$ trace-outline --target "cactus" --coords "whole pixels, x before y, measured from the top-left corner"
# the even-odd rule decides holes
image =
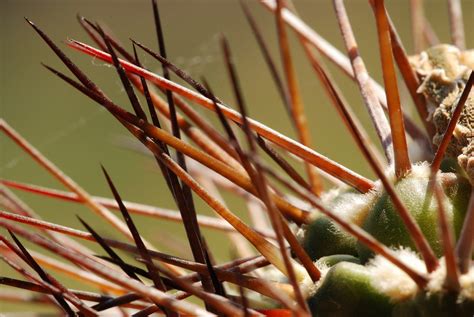
[[[37,293],[29,300],[46,303],[68,315],[98,316],[107,313],[143,316],[154,314],[166,315],[307,316],[472,316],[474,312],[474,267],[472,263],[474,232],[474,169],[472,125],[474,50],[465,49],[460,3],[455,0],[448,1],[453,44],[434,44],[407,55],[382,0],[368,0],[374,14],[382,66],[384,89],[370,77],[358,49],[343,1],[332,0],[347,53],[348,59],[303,23],[291,1],[258,1],[275,15],[283,72],[281,76],[250,9],[242,0],[242,8],[262,51],[297,135],[294,140],[251,118],[244,99],[230,45],[223,35],[219,40],[235,98],[236,110],[213,93],[212,86],[205,79],[192,77],[167,57],[157,1],[153,0],[152,6],[159,46],[158,52],[132,39],[132,54],[98,23],[79,17],[79,22],[95,44],[91,45],[72,39],[67,41],[69,47],[113,66],[131,104],[132,113],[108,97],[39,26],[26,18],[28,23],[75,77],[70,77],[50,66],[44,65],[55,76],[102,107],[144,147],[158,166],[178,208],[177,212],[125,201],[106,168],[102,167],[105,181],[113,196],[113,200],[89,194],[36,149],[5,121],[0,118],[0,130],[68,188],[68,192],[2,179],[0,186],[0,224],[10,235],[0,234],[2,261],[21,274],[22,279],[3,276],[0,284]],[[290,50],[287,26],[295,32],[320,82],[377,179],[370,180],[314,150]],[[10,188],[38,194],[42,196],[85,204],[123,237],[111,238],[96,231],[93,225],[77,217],[85,231],[43,220],[11,192]],[[183,226],[192,252],[192,260],[159,251],[142,236],[133,218],[136,214],[179,221]],[[321,54],[342,69],[358,86],[372,121],[381,151],[374,145],[320,58]],[[207,241],[201,233],[205,226],[225,232],[236,248],[233,261],[215,264],[212,241]],[[243,197],[251,212],[252,223],[245,222],[224,203],[218,188],[226,189]],[[420,126],[402,108],[395,66],[399,71],[421,120]],[[430,35],[430,28],[415,1],[412,7],[415,25],[415,41]],[[71,289],[55,276],[58,270],[95,287],[92,291]],[[140,63],[139,49],[162,64],[162,75],[152,72]],[[194,202],[199,198],[218,214],[219,218],[199,215]],[[196,107],[207,108],[218,118],[224,133],[197,111]],[[71,237],[93,242],[101,250],[99,255]],[[48,250],[76,266],[69,266],[38,251]],[[291,156],[297,158],[306,175],[296,168]],[[421,159],[410,159],[409,150],[418,152]],[[31,249],[25,247],[22,239],[36,245]],[[22,295],[15,293],[7,298],[22,300]],[[199,298],[200,304],[187,300],[191,295]],[[170,73],[180,78],[180,82],[170,80]],[[132,260],[126,260],[124,254],[132,255]]]

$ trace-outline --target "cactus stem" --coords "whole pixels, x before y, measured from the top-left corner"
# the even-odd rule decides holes
[[[56,199],[78,203],[82,203],[82,200],[75,194],[71,192],[63,191],[40,186],[21,183],[9,180],[0,180],[0,183],[6,186],[31,193]],[[125,205],[130,212],[133,213],[150,217],[154,217],[178,222],[182,222],[182,219],[178,211],[165,209],[139,203],[124,201]],[[198,221],[199,225],[204,227],[222,231],[235,232],[235,229],[226,222],[218,218],[202,215],[198,215]],[[92,198],[98,203],[110,209],[117,210],[118,206],[116,202],[105,197],[93,196]],[[274,239],[275,235],[270,231],[263,228],[255,228],[255,230],[267,238]]]
[[[338,106],[345,119],[357,144],[372,168],[382,182],[385,189],[392,199],[403,221],[407,227],[412,239],[425,260],[426,265],[429,272],[433,271],[437,265],[437,259],[428,243],[426,238],[421,231],[419,227],[396,192],[393,185],[390,181],[377,160],[370,142],[366,141],[368,138],[355,120],[354,121],[352,113],[342,99],[338,98]],[[328,85],[333,91],[334,96],[338,96],[336,92],[327,78],[326,78]]]
[[[347,105],[347,111],[351,111],[351,108],[347,102],[338,86],[329,73],[327,69],[321,62],[313,50],[313,49],[303,37],[300,37],[300,41],[311,64],[313,69],[321,83],[331,102],[341,119],[344,123],[353,137],[356,138],[356,137],[348,122],[343,110],[341,108],[340,103],[343,103]],[[371,139],[367,138],[366,141],[368,145],[374,149],[373,154],[377,157],[378,161],[383,162],[383,159],[378,149],[374,146]],[[352,118],[357,124],[361,130],[362,134],[368,135],[363,126],[355,115],[352,115]]]
[[[294,237],[281,216],[275,208],[274,202],[270,198],[266,181],[258,164],[259,161],[257,155],[255,141],[249,126],[247,114],[247,110],[236,70],[235,63],[232,56],[229,44],[226,38],[222,35],[220,44],[222,49],[225,63],[228,73],[236,102],[242,118],[242,128],[246,136],[249,149],[249,153],[245,154],[239,144],[234,134],[229,132],[232,130],[226,124],[226,120],[219,111],[220,118],[226,127],[230,140],[241,158],[242,163],[250,178],[254,180],[257,195],[266,206],[271,222],[273,228],[276,234],[277,241],[281,254],[284,266],[284,271],[279,268],[288,278],[293,287],[296,299],[301,309],[307,312],[309,312],[306,302],[302,294],[299,283],[300,279],[297,278],[294,263],[290,258],[285,247],[284,236],[284,227],[286,227],[285,234],[292,247],[294,245],[292,241],[301,247]],[[214,97],[210,95],[215,108],[220,110]],[[253,162],[255,167],[251,166]]]
[[[279,133],[265,125],[259,122],[249,118],[249,124],[252,129],[263,137],[269,140],[306,161],[310,162],[321,169],[362,192],[366,192],[373,188],[374,184],[369,180],[348,169],[311,149]],[[122,60],[122,66],[128,71],[142,76],[158,85],[160,85],[177,93],[185,97],[210,110],[214,110],[213,103],[207,98],[197,94],[192,91],[165,79],[160,76]],[[69,41],[70,46],[80,51],[103,60],[109,63],[111,62],[110,55],[102,51],[96,49],[86,44],[73,40]],[[225,116],[229,119],[239,124],[242,124],[242,118],[239,113],[223,105],[219,104]]]
[[[356,79],[349,59],[316,32],[297,16],[288,10],[283,8],[282,12],[282,16],[286,23],[297,33],[300,38],[303,38],[338,67],[342,70],[345,75],[354,80]],[[404,115],[404,119],[406,123],[407,133],[415,140],[422,140],[425,136],[425,134],[409,116]],[[384,109],[387,109],[385,92],[378,82],[370,78],[370,81],[380,103]],[[273,12],[276,10],[276,5],[275,0],[259,0],[263,6]]]
[[[401,105],[394,64],[392,54],[392,46],[390,36],[389,25],[383,0],[374,0],[374,11],[376,19],[377,29],[384,82],[386,91],[389,119],[394,150],[394,154],[395,174],[399,179],[408,173],[411,169],[411,163],[409,158],[406,138],[405,133],[405,127]]]
[[[79,196],[84,202],[85,200],[87,206],[110,223],[129,239],[133,239],[125,224],[105,207],[95,202],[90,194],[89,194],[70,178],[66,175],[55,165],[50,161],[28,142],[17,132],[4,121],[0,121],[0,130],[2,131],[28,154],[38,163],[65,186]],[[151,246],[147,241],[146,245]]]
[[[456,246],[456,254],[457,256],[459,269],[462,274],[464,274],[468,271],[471,260],[473,246],[474,236],[474,188],[470,197],[467,213],[465,217],[461,233]]]
[[[459,0],[448,0],[449,19],[450,23],[450,31],[451,35],[452,43],[456,46],[461,50],[465,50],[466,47],[465,42],[465,36],[464,31],[463,18],[461,4]]]
[[[423,4],[423,0],[410,0],[410,12],[412,36],[413,45],[415,53],[417,54],[424,50],[426,46],[425,38],[424,35],[425,25],[427,22],[425,18]]]
[[[2,277],[0,280],[0,284],[15,287],[23,290],[27,290],[39,293],[50,294],[51,290],[46,287],[36,283],[24,281],[19,280],[6,277]],[[1,292],[0,297],[3,299],[11,301],[23,303],[27,301],[41,303],[45,301],[48,301],[48,297],[25,296],[20,294],[2,293]],[[114,298],[109,296],[90,292],[74,290],[69,290],[80,299],[93,302],[101,302],[105,300],[110,300]],[[143,303],[135,302],[133,303],[124,303],[121,307],[128,308],[141,309],[145,307]]]
[[[426,138],[424,139],[425,143],[425,147],[429,150],[431,150],[431,140],[436,133],[434,125],[432,122],[426,119],[429,115],[425,97],[421,94],[417,93],[417,90],[421,83],[412,67],[411,66],[405,49],[393,22],[387,12],[389,23],[392,47],[394,57],[401,74],[404,80],[404,82],[416,107],[420,119],[423,124],[430,139]],[[374,4],[372,0],[370,4]]]
[[[365,104],[371,117],[372,123],[374,124],[378,137],[383,148],[386,157],[389,164],[392,164],[394,159],[393,146],[392,138],[390,134],[390,127],[379,101],[372,87],[373,87],[367,70],[364,62],[359,53],[358,46],[350,24],[344,4],[342,0],[334,0],[333,4],[335,8],[337,18],[342,34],[345,45],[349,56],[353,71],[355,80],[356,80],[362,95]]]
[[[239,4],[240,3],[245,16],[251,28],[266,63],[269,69],[278,91],[286,109],[289,116],[291,117],[291,108],[288,93],[284,88],[282,80],[275,63],[271,55],[270,50],[251,12],[246,4],[243,0],[239,0]],[[291,123],[294,124],[293,120]]]
[[[88,307],[73,294],[70,293],[66,287],[49,274],[45,272],[21,243],[15,235],[10,230],[9,232],[16,245],[14,245],[2,235],[0,235],[0,240],[12,251],[32,268],[45,283],[57,289],[57,291],[53,293],[53,296],[68,314],[75,314],[65,300],[64,296],[65,294],[69,295],[71,302],[82,312],[87,316],[97,316],[96,312]],[[20,273],[26,271],[20,270]]]
[[[291,118],[295,125],[299,140],[305,146],[311,147],[311,138],[303,103],[290,51],[290,47],[284,21],[283,22],[282,14],[283,0],[277,0],[276,21],[280,53],[282,60],[283,67],[286,80],[291,112]],[[323,190],[321,179],[316,169],[310,164],[306,162],[305,166],[312,189],[316,196],[320,196]]]
[[[445,285],[450,291],[458,292],[460,288],[459,275],[454,252],[454,239],[452,230],[449,225],[446,209],[446,201],[447,199],[439,183],[434,179],[436,179],[435,175],[432,176],[434,193],[438,206],[437,210],[438,212],[438,220],[443,248],[446,267],[446,274]]]

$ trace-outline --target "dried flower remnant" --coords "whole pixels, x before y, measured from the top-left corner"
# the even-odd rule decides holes
[[[411,63],[422,83],[417,91],[426,97],[429,115],[426,119],[434,124],[436,132],[432,140],[433,145],[437,148],[439,147],[465,88],[469,90],[473,83],[468,79],[474,67],[474,50],[468,50],[462,51],[453,45],[441,44],[430,48],[411,58]],[[474,181],[474,163],[472,149],[474,121],[474,92],[467,92],[467,99],[463,102],[464,106],[453,132],[453,136],[446,151],[446,157],[457,159],[459,164],[464,170],[472,181]]]

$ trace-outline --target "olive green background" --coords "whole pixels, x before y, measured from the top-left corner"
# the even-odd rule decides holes
[[[153,161],[146,156],[129,149],[124,145],[130,140],[126,131],[107,113],[94,103],[59,80],[41,66],[40,61],[67,72],[62,64],[22,18],[28,17],[49,34],[84,71],[114,100],[125,107],[129,105],[114,69],[68,48],[61,41],[72,38],[91,43],[76,21],[76,14],[79,13],[106,26],[128,47],[130,36],[156,50],[156,43],[150,1],[88,1],[84,0],[46,1],[22,1],[2,0],[0,4],[1,63],[0,106],[1,116],[68,175],[91,193],[104,196],[111,196],[100,170],[101,163],[109,170],[124,199],[170,208],[175,208],[167,189]],[[236,0],[161,0],[160,5],[169,59],[199,79],[203,76],[209,81],[216,94],[229,104],[234,104],[219,45],[219,34],[225,34],[230,41],[251,117],[259,120],[273,128],[293,137],[295,137],[278,94],[251,32]],[[322,90],[291,31],[292,49],[315,148],[320,152],[366,176],[372,177],[367,165]],[[0,138],[0,177],[62,189],[60,185],[2,134]],[[347,1],[347,7],[363,57],[371,74],[380,81],[381,75],[373,14],[366,0]],[[107,225],[87,209],[75,204],[63,203],[27,194],[19,193],[44,219],[80,229],[75,215],[79,214],[99,231],[110,236],[117,236]],[[295,1],[302,18],[338,48],[344,50],[331,1],[327,0]],[[182,228],[179,224],[140,217],[135,217],[143,235],[161,248],[179,255],[189,256],[189,252]],[[408,51],[412,52],[409,5],[409,0],[387,1],[388,9],[399,31]],[[426,14],[442,42],[449,42],[449,33],[446,0],[426,0]],[[356,86],[335,68],[330,66],[335,78],[369,132],[373,135],[373,131]],[[276,30],[273,16],[254,1],[247,0],[271,48],[275,60],[280,63],[276,38]],[[221,234],[205,230],[205,234],[217,259],[229,258],[229,249]],[[465,30],[473,29],[474,1],[464,0]],[[245,215],[245,207],[240,199],[227,199],[232,211]],[[160,66],[150,57],[142,54],[142,61],[148,68],[160,70]],[[212,211],[197,198],[199,213],[211,215]],[[413,112],[402,83],[405,111]],[[1,275],[17,276],[0,263]],[[474,40],[472,33],[466,32],[468,47],[472,47]],[[211,112],[198,110],[216,122]],[[0,303],[0,312],[13,307]],[[67,285],[79,287],[78,283],[66,280]]]

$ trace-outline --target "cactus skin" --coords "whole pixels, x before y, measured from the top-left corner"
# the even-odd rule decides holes
[[[306,226],[305,231],[304,239],[302,243],[306,251],[314,261],[322,257],[338,254],[344,254],[358,257],[357,244],[357,239],[343,230],[331,220],[324,215],[318,214],[314,217],[313,222]],[[335,197],[328,198],[327,206],[331,210],[339,214],[343,214],[354,223],[361,225],[365,219],[375,197],[372,193],[364,195],[352,190],[348,190],[337,194]]]
[[[376,290],[371,284],[369,272],[365,266],[353,263],[345,262],[340,262],[331,268],[327,274],[322,284],[314,295],[307,300],[313,316],[390,316],[392,308],[389,298]]]
[[[461,302],[458,302],[457,294],[452,293],[436,294],[428,295],[425,293],[419,293],[415,298],[409,301],[401,303],[395,306],[392,313],[392,316],[397,317],[411,316],[416,317],[449,317],[453,316],[462,317],[472,317],[474,310],[474,302],[471,300],[465,300]]]
[[[366,266],[348,262],[340,255],[336,255],[329,258],[341,260],[330,269],[315,294],[309,297],[308,302],[313,316],[382,316],[405,317],[431,317],[472,316],[474,312],[474,301],[466,299],[459,300],[458,294],[445,292],[439,293],[427,293],[421,290],[411,299],[396,303],[391,298],[374,287],[373,278]]]
[[[348,262],[358,264],[360,264],[360,260],[356,257],[351,255],[343,254],[336,254],[334,255],[333,255],[322,257],[318,260],[318,264],[321,265],[325,265],[329,267],[331,267],[341,262]]]
[[[331,267],[314,294],[307,299],[313,316],[471,316],[474,312],[474,304],[472,300],[464,299],[459,302],[459,295],[440,292],[429,293],[425,291],[419,291],[410,299],[399,301],[392,299],[374,286],[372,274],[365,264],[373,257],[372,252],[343,231],[328,218],[318,215],[306,229],[303,245],[320,267]],[[357,216],[351,215],[350,207],[355,197],[364,195],[351,192],[344,192],[330,200],[329,206],[336,208],[335,212],[347,213],[351,219],[384,244],[393,248],[406,247],[415,250],[413,243],[388,195],[384,192],[367,194],[372,196],[367,201],[367,209],[355,205],[352,212]],[[429,168],[423,166],[415,167],[416,171],[399,180],[395,186],[396,190],[422,230],[439,258],[443,255],[438,229],[437,206],[435,199],[429,192]],[[440,173],[438,177],[447,198],[447,206],[448,218],[456,237],[459,236],[467,208],[471,191],[471,184],[466,178],[453,173]]]
[[[309,225],[308,225],[303,244],[304,248],[310,257],[314,260],[324,257],[339,254],[358,256],[357,249],[357,240],[352,236],[343,231],[332,222],[331,220],[324,216],[320,216]]]
[[[437,256],[441,257],[443,252],[439,238],[437,212],[437,205],[433,196],[429,194],[429,177],[423,176],[408,176],[396,183],[395,187],[401,198],[420,227]],[[411,248],[413,251],[415,247],[396,209],[387,194],[384,192],[380,198],[369,213],[363,225],[364,229],[387,246],[396,247],[402,246]],[[468,181],[460,177],[457,177],[451,174],[441,174],[442,179],[446,178],[453,179],[446,182],[442,181],[444,191],[447,196],[449,203],[447,207],[448,218],[457,237],[459,235],[468,204],[471,187]],[[361,262],[364,263],[374,254],[363,245],[358,242],[358,252]]]
[[[367,210],[363,207],[358,206],[349,212],[345,211],[354,222],[360,225],[367,231],[384,244],[394,247],[404,246],[414,250],[415,248],[404,225],[391,201],[387,194],[383,192],[375,200],[371,197],[367,197]],[[342,230],[327,217],[319,215],[307,226],[302,244],[312,259],[316,260],[322,257],[338,254],[343,254],[358,257],[363,264],[374,254],[353,237]],[[438,257],[442,256],[442,250],[440,245],[437,218],[437,206],[433,197],[428,194],[428,188],[429,176],[416,174],[405,177],[396,184],[396,189],[426,236]],[[448,216],[453,227],[456,238],[459,236],[469,200],[471,186],[468,180],[456,174],[450,173],[443,173],[439,176],[442,180],[443,188],[449,201]],[[329,208],[336,212],[340,209],[346,209],[356,199],[365,195],[352,192],[345,192],[332,199],[328,204]],[[376,196],[371,192],[370,196]]]
[[[448,197],[451,197],[451,202],[455,211],[458,211],[453,214],[453,225],[455,230],[454,232],[456,239],[459,238],[464,219],[466,215],[469,201],[469,198],[471,194],[471,186],[468,180],[464,178],[459,178],[459,182],[457,182],[446,187],[445,190],[447,193]]]

